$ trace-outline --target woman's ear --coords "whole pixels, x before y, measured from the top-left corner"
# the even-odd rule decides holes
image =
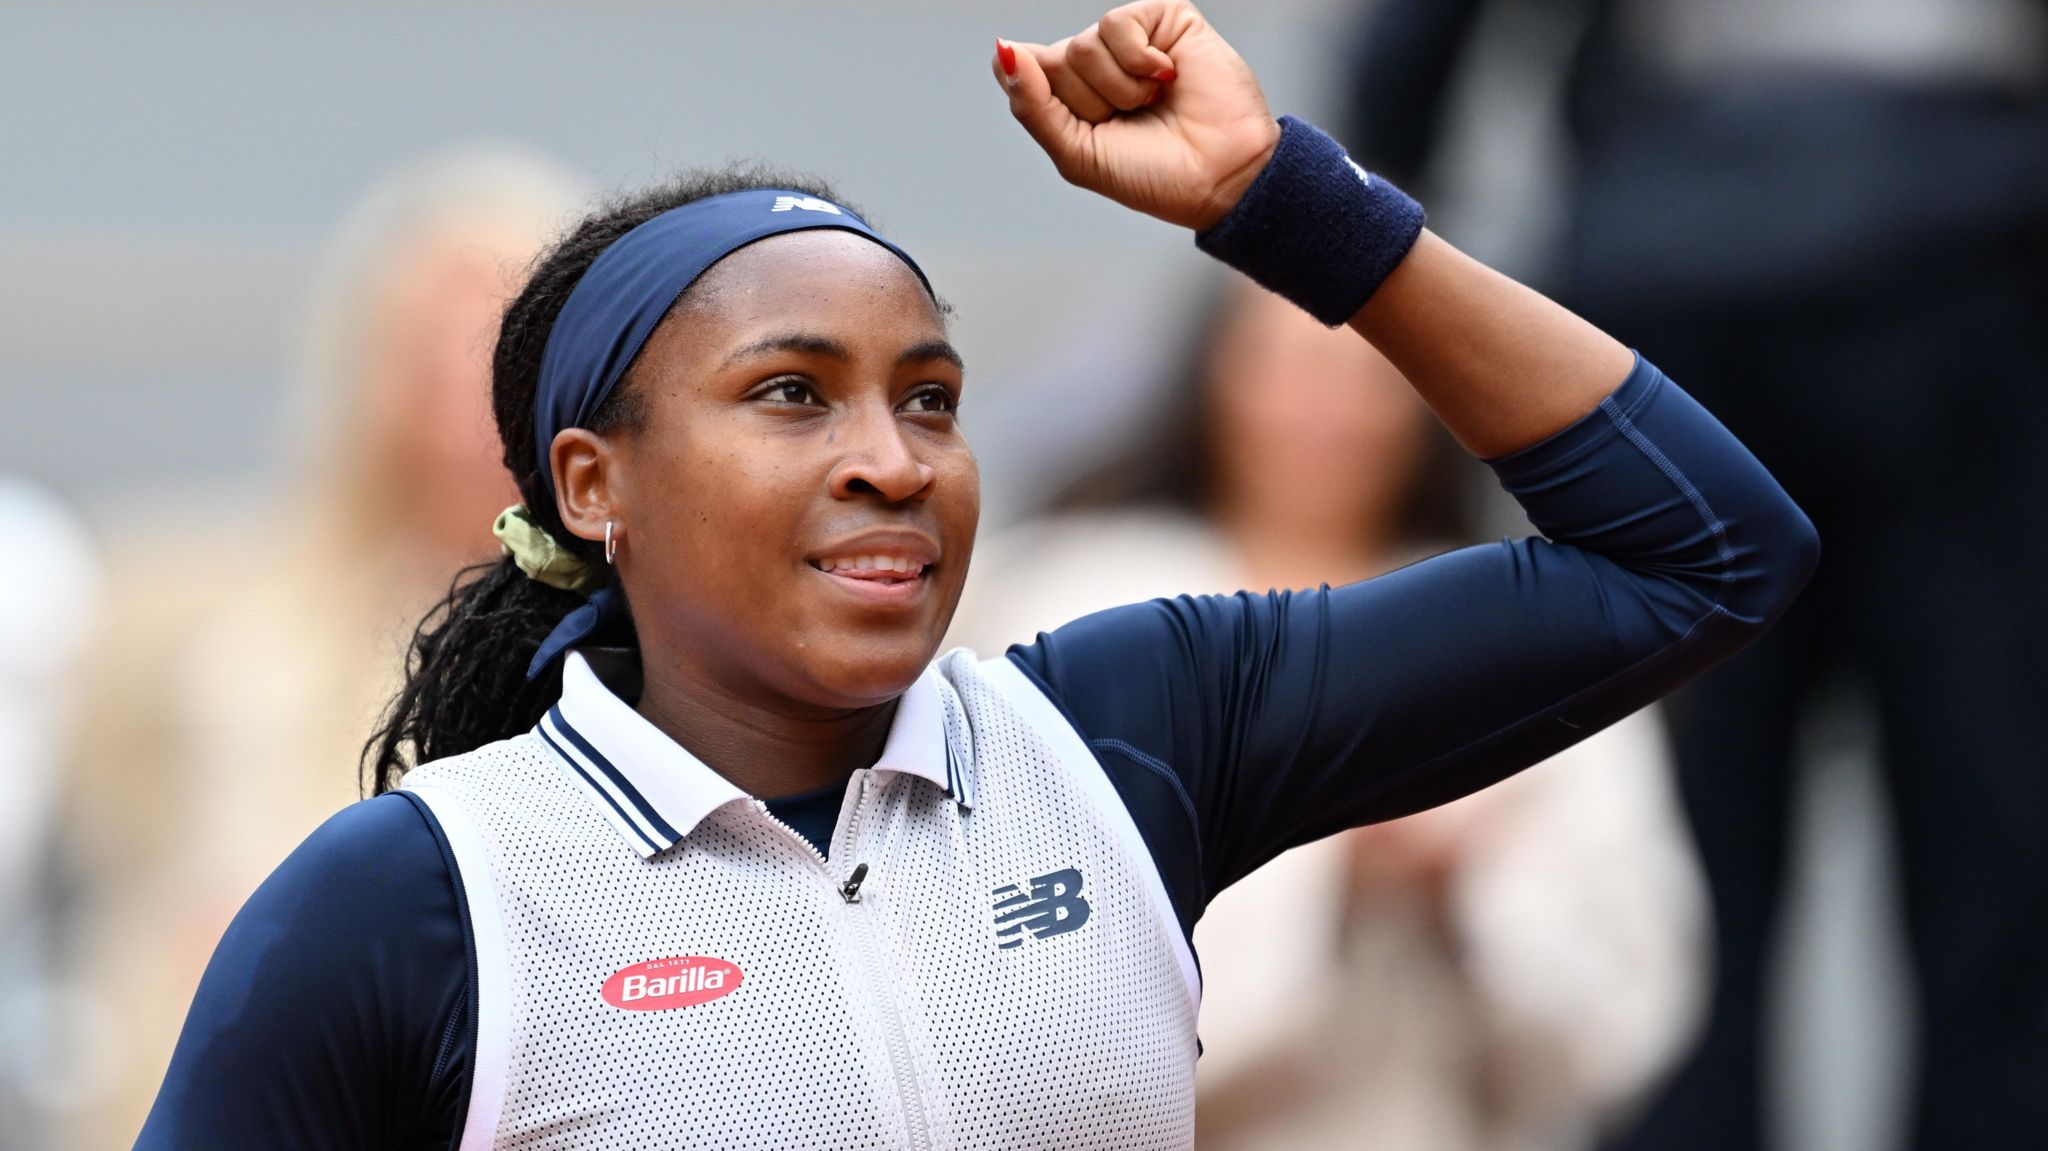
[[[569,427],[556,435],[549,453],[556,489],[558,511],[567,530],[582,539],[596,541],[604,539],[606,521],[623,520],[621,459],[615,444],[586,429]]]

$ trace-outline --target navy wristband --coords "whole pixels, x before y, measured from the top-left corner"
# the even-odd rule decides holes
[[[1347,322],[1408,253],[1423,228],[1425,214],[1419,203],[1382,178],[1370,175],[1333,139],[1305,121],[1286,115],[1278,120],[1283,131],[1273,156],[1231,212],[1213,227],[1196,235],[1197,248],[1242,272],[1333,327]]]

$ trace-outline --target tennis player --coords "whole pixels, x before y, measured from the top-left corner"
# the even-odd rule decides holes
[[[936,295],[915,262],[822,186],[724,175],[687,179],[601,210],[552,249],[507,313],[493,363],[496,421],[524,502],[498,520],[505,560],[464,580],[417,632],[404,689],[367,754],[379,793],[324,824],[254,895],[218,947],[139,1145],[152,1148],[1185,1147],[1191,1143],[1199,977],[1187,933],[1215,893],[1291,845],[1446,802],[1495,781],[1626,715],[1749,643],[1785,609],[1817,561],[1811,526],[1754,458],[1656,368],[1566,311],[1467,258],[1423,228],[1422,210],[1305,122],[1273,118],[1248,67],[1187,2],[1143,0],[1052,46],[999,42],[991,65],[1016,117],[1067,180],[1194,232],[1197,244],[1333,325],[1347,323],[1392,359],[1466,448],[1486,459],[1546,537],[1460,551],[1346,588],[1143,603],[1089,617],[995,658],[935,654],[968,568],[979,506],[975,465],[958,421],[964,375]]]

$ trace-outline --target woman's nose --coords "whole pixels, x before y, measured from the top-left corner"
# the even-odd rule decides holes
[[[892,503],[924,498],[930,493],[937,470],[919,459],[892,410],[884,413],[863,413],[843,428],[845,451],[834,466],[829,480],[832,496],[849,499],[875,494]]]

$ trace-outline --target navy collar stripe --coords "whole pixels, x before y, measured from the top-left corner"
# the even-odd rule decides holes
[[[633,653],[595,649],[570,651],[563,667],[562,695],[534,730],[575,772],[563,776],[564,782],[594,793],[587,802],[637,854],[649,859],[675,848],[714,813],[729,806],[752,810],[756,801],[638,713],[612,686],[631,681]],[[972,802],[971,753],[956,697],[935,664],[902,694],[874,770],[885,774],[913,776],[930,784],[932,798],[945,797],[965,810]]]
[[[593,779],[581,764],[562,747],[547,731],[546,724],[536,726],[534,730],[584,782],[589,789],[599,794],[617,814],[621,823],[632,830],[633,836],[641,841],[646,854],[654,854],[663,848],[654,843],[626,812],[616,799]]]
[[[945,741],[945,747],[948,781],[947,793],[962,808],[971,810],[973,803],[966,772],[962,768],[957,758],[950,733],[942,731]]]
[[[549,719],[563,736],[612,782],[654,833],[651,838],[665,848],[681,839],[681,834],[663,818],[625,776],[566,720],[558,704],[549,712]]]
[[[660,814],[625,774],[621,771],[582,734],[571,725],[558,704],[550,713],[548,719],[555,731],[584,762],[601,773],[604,781],[608,781],[652,842],[660,849],[675,843],[682,836]]]

